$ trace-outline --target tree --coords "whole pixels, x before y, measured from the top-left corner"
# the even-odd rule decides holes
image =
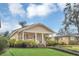
[[[72,16],[72,20],[71,21],[77,28],[78,34],[79,32],[79,4],[74,4],[73,12]]]
[[[79,4],[74,3],[74,4],[67,3],[66,6],[65,10],[64,8],[65,19],[63,23],[64,24],[64,28],[67,32],[70,27],[68,26],[72,25],[76,25],[75,26],[77,29],[78,34],[79,32]]]
[[[62,27],[58,32],[58,35],[65,35],[65,31]]]
[[[66,6],[65,10],[64,8],[65,19],[63,23],[64,27],[64,29],[67,33],[68,32],[68,28],[71,23],[70,21],[71,19],[71,11],[72,13],[71,4],[69,3],[67,3]]]
[[[5,31],[7,32],[4,32],[4,36],[7,37],[9,36],[9,31]]]
[[[4,51],[5,53],[5,50],[9,47],[8,40],[6,37],[0,36],[0,53],[1,55]]]
[[[20,21],[19,24],[22,28],[23,27],[25,26],[27,22],[25,21]]]

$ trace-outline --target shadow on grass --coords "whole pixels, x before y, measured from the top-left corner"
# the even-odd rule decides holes
[[[15,56],[12,51],[9,51],[9,53],[13,56]]]
[[[5,49],[0,50],[0,55],[4,54],[9,48],[5,48]]]
[[[0,53],[0,55],[6,52],[5,50],[1,50]]]

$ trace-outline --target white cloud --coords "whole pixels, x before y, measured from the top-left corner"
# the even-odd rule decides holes
[[[58,8],[56,6],[55,4],[52,3],[44,3],[39,5],[36,4],[29,4],[28,7],[26,8],[26,11],[23,9],[23,6],[20,4],[19,3],[12,3],[7,5],[9,5],[9,10],[11,12],[12,15],[20,15],[22,17],[26,16],[26,17],[31,18],[36,16],[42,16],[43,18],[44,16],[48,16],[50,14],[59,10],[62,11],[64,8],[65,7],[65,3],[59,3],[57,4],[58,5]],[[59,8],[59,9],[58,9]]]
[[[9,8],[9,11],[14,15],[19,15],[23,17],[25,15],[25,11],[23,9],[21,4],[17,3],[10,3],[12,4],[8,4]]]
[[[21,26],[17,24],[13,24],[6,22],[1,22],[0,34],[2,32],[8,31],[12,32],[11,31],[21,27]]]
[[[27,17],[31,18],[35,16],[46,16],[53,12],[56,12],[57,10],[55,5],[50,3],[48,4],[43,4],[39,5],[33,4],[29,4],[29,6],[27,8]]]

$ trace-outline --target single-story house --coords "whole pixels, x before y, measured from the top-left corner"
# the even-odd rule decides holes
[[[13,31],[12,32],[10,35],[10,39],[22,40],[26,40],[33,39],[37,40],[41,43],[45,45],[46,45],[46,40],[45,42],[46,37],[50,37],[55,40],[59,42],[60,44],[62,42],[66,44],[71,44],[72,42],[73,41],[79,44],[78,41],[79,43],[79,35],[75,34],[70,35],[72,34],[68,35],[70,34],[63,35],[57,35],[59,34],[55,35],[57,34],[52,30],[48,28],[48,27],[43,24],[38,23],[38,24],[27,25],[21,28],[17,29]]]
[[[39,41],[41,43],[46,45],[45,37],[48,36],[48,37],[52,37],[52,36],[55,32],[50,29],[46,26],[42,24],[38,23],[38,24],[27,25],[21,28],[14,30],[10,35],[10,39],[24,40],[34,39]]]

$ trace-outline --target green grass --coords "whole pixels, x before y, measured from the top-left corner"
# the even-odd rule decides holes
[[[64,46],[64,48],[68,49],[75,50],[79,51],[79,45],[66,45],[68,46]]]
[[[79,51],[79,47],[65,47],[65,48],[73,50],[75,50]]]
[[[10,49],[1,55],[2,56],[72,56],[72,55],[67,53],[55,50],[46,48],[10,48]]]

